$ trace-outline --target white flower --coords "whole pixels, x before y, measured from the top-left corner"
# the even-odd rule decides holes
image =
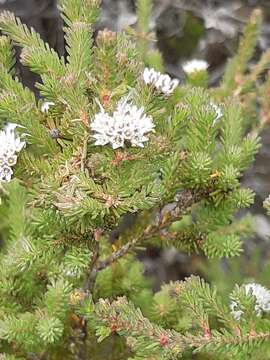
[[[185,72],[185,73],[189,74],[200,71],[206,71],[209,65],[206,61],[197,59],[193,59],[193,60],[187,62],[183,64],[183,69]]]
[[[96,133],[92,136],[95,138],[95,145],[102,145],[111,144],[112,148],[116,149],[124,146],[125,141],[128,141],[133,147],[143,147],[145,142],[150,139],[145,134],[154,131],[154,125],[152,121],[152,117],[145,115],[143,107],[139,108],[135,105],[129,102],[127,97],[119,102],[116,110],[110,116],[100,104],[101,110],[94,118],[89,127]]]
[[[12,174],[13,176],[13,172],[12,170],[9,166],[5,165],[0,167],[0,182],[10,182],[11,180]]]
[[[215,113],[215,117],[213,121],[213,126],[215,125],[220,118],[224,115],[222,110],[219,106],[212,102],[209,103],[209,104],[205,106],[206,111],[210,111]]]
[[[238,303],[234,301],[233,300],[230,304],[231,313],[234,318],[238,321],[239,321],[241,317],[244,312],[243,310],[236,310],[238,307]]]
[[[152,68],[151,69],[147,68],[144,69],[143,78],[146,84],[155,84],[155,83],[160,75],[160,73],[156,71]]]
[[[258,316],[262,314],[262,312],[269,312],[270,310],[270,291],[264,287],[259,284],[254,283],[250,283],[245,285],[244,286],[244,287],[246,295],[251,295],[255,297],[256,299],[255,310]],[[237,307],[239,307],[237,302],[236,301],[232,301],[230,305],[231,310],[231,314],[233,315],[236,320],[240,320],[241,316],[245,312]]]
[[[9,182],[11,179],[13,173],[12,168],[17,162],[17,153],[19,153],[25,145],[25,142],[21,141],[19,137],[15,135],[15,130],[18,125],[10,123],[9,122],[4,129],[0,131],[0,182],[5,181]]]
[[[148,85],[149,84],[154,85],[156,89],[160,91],[166,95],[170,95],[175,89],[178,86],[179,82],[176,78],[172,80],[170,76],[166,74],[160,74],[162,73],[155,71],[152,67],[151,69],[147,68],[145,68],[143,75],[144,82]]]
[[[73,278],[79,278],[82,272],[77,269],[73,268],[73,269],[68,268],[70,269],[65,269],[64,271],[65,275]]]
[[[55,105],[55,103],[53,102],[44,102],[41,107],[41,111],[44,113],[48,113],[50,107]]]
[[[212,107],[216,114],[216,116],[214,122],[215,123],[224,115],[221,108],[219,106],[212,102],[210,102],[210,107]]]

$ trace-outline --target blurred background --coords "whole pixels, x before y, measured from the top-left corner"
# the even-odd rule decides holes
[[[221,79],[227,59],[234,55],[242,29],[248,20],[252,10],[258,7],[263,11],[264,20],[254,61],[266,49],[270,47],[270,0],[254,0],[155,0],[151,25],[151,30],[156,33],[156,41],[152,43],[163,53],[167,73],[184,81],[184,73],[182,69],[182,62],[192,58],[203,58],[209,63],[210,81],[210,86],[216,86]],[[263,201],[270,192],[270,130],[266,129],[262,135],[262,146],[253,167],[248,172],[243,180],[245,184],[253,189],[256,193],[256,200],[254,205],[250,210],[254,216],[255,235],[245,240],[245,254],[239,259],[227,261],[207,263],[207,273],[204,259],[198,256],[191,257],[173,250],[148,249],[141,257],[144,264],[146,273],[151,277],[155,274],[153,285],[157,290],[161,283],[185,277],[191,273],[198,273],[224,287],[224,275],[231,271],[231,281],[241,282],[243,277],[252,278],[258,278],[270,275],[270,266],[266,263],[267,255],[270,251],[270,222],[262,206]],[[56,0],[0,0],[0,11],[7,9],[12,11],[28,25],[34,27],[49,44],[61,55],[65,55],[62,23],[58,12]],[[102,0],[102,16],[95,30],[106,28],[116,31],[136,24],[135,5],[135,0]],[[24,83],[32,89],[37,77],[17,63],[18,72]]]

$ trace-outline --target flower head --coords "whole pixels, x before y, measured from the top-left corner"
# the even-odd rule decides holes
[[[25,142],[21,141],[19,137],[15,133],[16,124],[8,123],[4,129],[0,131],[0,181],[10,181],[13,173],[12,168],[17,162],[17,155],[22,149],[25,145]]]
[[[254,283],[251,283],[244,285],[244,288],[246,295],[251,295],[255,297],[256,301],[255,306],[255,310],[258,316],[262,314],[262,312],[269,312],[270,310],[270,291],[264,287],[259,284]],[[233,315],[236,320],[240,320],[241,316],[245,312],[239,308],[239,305],[237,301],[233,300],[230,305],[231,310],[231,314]]]
[[[101,110],[94,118],[89,127],[96,133],[92,136],[95,138],[95,145],[102,145],[111,144],[112,148],[115,149],[124,146],[125,141],[129,141],[133,147],[143,147],[145,142],[150,139],[145,134],[154,131],[154,125],[151,117],[146,115],[143,107],[139,108],[135,105],[128,101],[128,97],[124,98],[118,103],[117,108],[112,115],[107,114],[101,105]]]
[[[184,69],[185,73],[190,74],[196,72],[202,71],[206,71],[209,65],[208,64],[206,61],[197,59],[193,59],[193,60],[187,62],[183,64],[183,71]]]
[[[179,82],[177,79],[171,79],[171,77],[167,74],[160,74],[162,73],[155,71],[152,67],[151,69],[147,68],[145,68],[143,75],[144,82],[148,85],[149,84],[154,85],[155,88],[163,93],[167,96],[171,94],[175,89],[178,86]]]

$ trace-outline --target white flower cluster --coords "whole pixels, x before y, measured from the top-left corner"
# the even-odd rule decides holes
[[[178,85],[179,83],[180,82],[176,79],[171,79],[171,77],[167,74],[160,74],[162,73],[155,71],[152,67],[151,69],[147,68],[145,68],[143,75],[144,82],[148,85],[154,85],[155,88],[167,96],[168,96],[173,93],[173,92]]]
[[[117,108],[110,116],[100,104],[101,110],[94,118],[90,125],[91,130],[95,132],[93,136],[95,139],[95,145],[102,145],[110,144],[114,150],[124,146],[125,141],[128,141],[134,147],[144,147],[144,143],[150,139],[144,135],[150,132],[154,132],[154,125],[151,117],[146,115],[143,107],[139,108],[135,105],[128,101],[128,97],[125,97],[118,103]]]
[[[209,65],[208,64],[206,61],[197,59],[193,59],[193,60],[187,62],[183,64],[183,70],[184,70],[186,74],[191,74],[195,72],[204,71],[206,71]]]
[[[0,182],[5,182],[3,181],[9,182],[11,179],[13,173],[12,168],[17,162],[17,153],[19,153],[25,145],[25,142],[21,141],[19,137],[15,133],[16,124],[9,123],[4,129],[0,131]]]
[[[270,310],[270,291],[264,287],[259,284],[253,283],[249,283],[244,286],[245,291],[246,295],[251,295],[255,296],[256,299],[255,310],[258,316],[262,314],[262,312],[269,312]],[[231,311],[231,313],[236,320],[240,320],[241,317],[244,312],[243,310],[237,308],[239,307],[237,302],[236,301],[232,301],[230,305]]]

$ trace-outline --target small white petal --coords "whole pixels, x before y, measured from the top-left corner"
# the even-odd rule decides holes
[[[92,136],[96,139],[95,144],[96,145],[101,145],[101,146],[105,145],[109,143],[109,139],[106,137],[99,134],[97,134]]]
[[[9,182],[11,181],[11,178],[13,173],[12,169],[8,166],[6,165],[1,168],[0,169],[0,181]]]
[[[171,88],[170,92],[173,92],[175,89],[179,84],[179,80],[177,79],[173,79],[171,82]]]
[[[219,106],[212,102],[210,102],[209,105],[206,106],[206,110],[209,110],[215,113],[216,114],[215,118],[213,122],[213,125],[215,125],[220,118],[224,116],[222,109]]]
[[[151,81],[150,74],[150,70],[147,68],[144,69],[143,77],[146,84],[149,84]]]
[[[223,113],[221,108],[219,106],[212,102],[210,102],[210,105],[214,110],[216,114],[215,122],[219,120],[222,116],[223,118]]]
[[[14,153],[14,155],[8,157],[6,161],[7,165],[11,167],[15,165],[17,162],[17,157]]]
[[[41,107],[41,111],[44,113],[48,113],[50,107],[55,105],[55,103],[53,102],[47,101],[49,102],[44,102]]]

